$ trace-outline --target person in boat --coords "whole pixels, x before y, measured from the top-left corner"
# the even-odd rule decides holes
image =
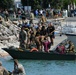
[[[29,48],[31,49],[30,52],[36,51],[37,52],[38,51],[36,43],[34,38],[31,43],[30,41],[30,45]]]
[[[23,25],[19,34],[20,47],[20,48],[25,49],[26,48],[27,40],[27,32],[25,31],[25,27]]]
[[[35,37],[34,30],[32,26],[30,29],[30,42],[32,42],[32,41]]]
[[[44,49],[45,52],[49,52],[49,45],[52,43],[48,40],[48,36],[45,36],[43,43]]]
[[[40,29],[38,28],[36,32],[35,39],[37,47],[37,48],[40,52],[42,50],[41,47],[42,49],[41,40]]]
[[[46,31],[45,26],[42,26],[40,31],[40,35],[43,36],[47,35],[46,34]]]
[[[6,70],[7,69],[2,66],[2,62],[0,60],[0,75],[9,75],[9,72]]]
[[[74,49],[75,49],[74,44],[70,41],[68,41],[68,48],[66,48],[66,49],[67,54],[69,52],[70,53],[74,53],[75,52]]]
[[[60,54],[64,54],[65,52],[65,47],[63,43],[59,44],[61,45],[58,45],[55,51]]]
[[[23,65],[19,63],[17,59],[14,59],[14,68],[13,75],[26,75]]]
[[[54,31],[55,31],[55,27],[53,26],[51,22],[50,23],[47,28],[46,31],[48,35],[49,36],[51,41],[51,45],[53,45],[54,44],[53,39],[55,38]]]

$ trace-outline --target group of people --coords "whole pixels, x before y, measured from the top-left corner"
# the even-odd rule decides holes
[[[60,43],[57,47],[55,51],[57,53],[62,54],[69,53],[73,53],[71,54],[75,53],[75,49],[74,44],[70,41],[68,40],[64,43]]]
[[[52,45],[54,45],[55,32],[54,34],[55,30],[55,28],[53,24],[51,22],[47,23],[46,24],[47,19],[46,18],[42,13],[38,24],[34,24],[33,21],[33,17],[32,17],[30,25],[28,27],[27,23],[24,23],[24,26],[21,27],[21,30],[19,34],[20,48],[24,50],[29,49],[30,49],[32,53],[33,50],[40,51],[49,52],[51,48]],[[69,45],[67,49],[63,44],[61,44],[59,45],[56,50],[60,52],[61,54],[65,53],[65,51],[66,49],[67,51],[66,52],[69,52],[72,50],[74,53],[73,49],[74,51],[74,47],[73,44],[70,42],[68,42]],[[60,47],[64,49],[59,49]],[[26,19],[21,19],[24,20]],[[73,48],[70,47],[72,47],[73,45]],[[32,15],[32,12],[31,13]]]
[[[0,60],[0,75],[26,75],[25,70],[22,64],[17,61],[19,60],[15,59],[14,60],[14,70],[12,72],[8,71],[5,67],[2,66],[2,62]]]
[[[51,22],[47,25],[46,24],[42,22],[42,23],[37,25],[39,26],[35,28],[35,26],[33,25],[30,27],[26,26],[26,25],[21,27],[21,30],[19,34],[20,48],[24,49],[28,48],[27,49],[31,48],[29,49],[35,48],[39,51],[42,51],[43,47],[45,52],[49,52],[49,50],[54,43],[53,39],[55,38],[54,32],[55,30],[55,28]]]

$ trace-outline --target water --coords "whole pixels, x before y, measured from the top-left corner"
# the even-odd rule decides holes
[[[52,60],[48,61],[46,60],[19,60],[20,63],[23,64],[24,67],[26,72],[26,75],[76,75],[76,61],[62,61]],[[0,59],[3,63],[3,65],[6,69],[7,67],[7,70],[12,71],[13,69],[13,60],[6,59],[4,58],[0,58]]]

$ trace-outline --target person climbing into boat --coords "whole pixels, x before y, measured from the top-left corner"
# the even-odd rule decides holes
[[[55,27],[53,26],[51,22],[50,22],[46,30],[47,33],[50,38],[51,42],[51,45],[55,44],[54,43],[53,39],[55,38],[54,31],[55,31]]]
[[[14,60],[14,68],[13,75],[26,75],[25,70],[22,64],[17,61],[19,60],[15,59]]]
[[[2,62],[0,60],[0,75],[9,75],[9,72],[6,70],[7,69],[2,66]]]
[[[25,27],[23,25],[19,34],[20,47],[20,48],[25,49],[26,48],[27,40],[27,32],[25,31]]]

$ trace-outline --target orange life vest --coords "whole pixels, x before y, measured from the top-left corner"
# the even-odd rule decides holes
[[[30,52],[37,51],[39,50],[36,48],[32,48],[30,51]]]

